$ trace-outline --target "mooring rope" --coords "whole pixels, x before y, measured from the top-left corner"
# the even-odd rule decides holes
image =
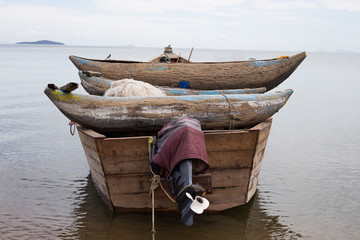
[[[230,99],[224,94],[222,94],[226,99],[229,105],[229,130],[230,130],[234,129],[234,125],[235,115],[236,114],[232,113],[232,109]]]
[[[70,134],[73,136],[75,133],[75,122],[70,121],[69,123],[70,129]]]
[[[155,236],[156,232],[155,227],[155,189],[156,189],[160,186],[163,191],[166,195],[172,202],[176,203],[176,202],[167,192],[162,185],[160,175],[154,173],[150,164],[150,170],[153,176],[151,180],[150,191],[149,195],[151,195],[152,201],[152,229],[151,231],[152,235],[152,239],[155,240]],[[151,145],[154,141],[154,137],[150,137],[148,143],[149,155],[150,160],[151,158]]]
[[[158,175],[154,175],[151,182],[151,188],[152,206],[152,229],[151,231],[152,235],[152,239],[155,240],[155,236],[156,232],[155,227],[155,213],[154,209],[155,197],[154,190],[158,187],[160,180],[160,176]],[[150,167],[151,169],[151,166]]]

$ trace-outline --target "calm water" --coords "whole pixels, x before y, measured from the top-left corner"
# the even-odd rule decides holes
[[[219,213],[196,216],[193,227],[182,226],[177,214],[156,214],[156,239],[267,239],[360,239],[360,93],[360,54],[308,53],[308,57],[288,80],[279,86],[276,90],[294,89],[294,93],[284,108],[275,115],[262,167],[257,194],[249,204]],[[111,213],[99,199],[92,183],[83,149],[77,135],[71,136],[69,132],[68,121],[42,93],[48,82],[60,86],[71,81],[79,81],[76,69],[68,59],[69,53],[92,58],[104,58],[111,53],[113,59],[125,59],[148,60],[160,53],[162,49],[50,46],[28,46],[0,45],[0,69],[1,73],[0,106],[0,239],[151,239],[151,215],[147,213],[137,214]],[[259,59],[294,54],[293,52],[229,51],[194,49],[192,61],[208,61],[245,60],[252,57]],[[181,56],[188,56],[190,49],[173,49],[176,53],[181,52]]]

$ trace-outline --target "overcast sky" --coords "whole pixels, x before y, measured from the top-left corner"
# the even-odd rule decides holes
[[[188,47],[224,49],[261,50],[317,51],[321,50],[330,51],[342,50],[360,52],[360,0],[239,0],[87,0],[0,0],[0,44],[11,44],[22,41],[50,40],[62,42],[69,45],[114,46],[130,44],[139,47],[162,47],[170,43],[177,48]]]

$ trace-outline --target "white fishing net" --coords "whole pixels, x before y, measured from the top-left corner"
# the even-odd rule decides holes
[[[151,96],[155,97],[160,96],[166,96],[165,92],[157,88],[150,84],[140,81],[132,79],[123,79],[121,80],[113,81],[111,88],[110,88],[105,92],[104,96],[115,97],[120,97],[141,96]]]

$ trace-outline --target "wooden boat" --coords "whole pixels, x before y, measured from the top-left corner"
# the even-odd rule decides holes
[[[149,62],[154,63],[160,63],[164,62],[175,63],[190,63],[190,54],[189,59],[186,59],[180,56],[180,54],[178,55],[174,53],[173,52],[171,45],[170,45],[166,47],[165,46],[164,52],[160,55],[150,60]]]
[[[303,52],[290,57],[283,57],[265,60],[222,62],[162,62],[156,61],[147,62],[120,60],[103,60],[89,59],[71,55],[69,57],[70,59],[79,70],[97,72],[101,74],[104,78],[113,79],[121,79],[130,78],[143,81],[157,86],[180,87],[186,86],[187,88],[204,90],[227,89],[257,88],[264,87],[268,90],[273,89],[289,77],[306,57],[306,53]]]
[[[249,129],[223,130],[214,130],[204,131],[206,147],[210,168],[207,172],[193,177],[193,182],[198,183],[205,188],[207,193],[206,197],[210,202],[209,211],[220,211],[247,203],[252,197],[256,191],[261,164],[270,130],[272,120],[268,119]],[[151,135],[125,137],[121,136],[111,137],[77,125],[79,136],[85,152],[93,180],[102,197],[110,207],[118,211],[142,211],[151,210],[151,199],[149,198],[151,174],[149,168],[149,155],[148,142]],[[155,192],[155,209],[159,211],[177,211],[177,204],[170,201],[159,187]],[[166,181],[163,177],[161,181],[168,192]]]
[[[157,86],[157,87],[165,92],[167,96],[184,95],[201,95],[224,94],[245,94],[262,93],[266,92],[266,88],[262,87],[262,88],[237,89],[223,90],[198,90],[179,88],[173,88]],[[104,78],[98,75],[91,72],[85,72],[79,71],[79,75],[81,82],[81,84],[88,93],[92,95],[96,95],[103,96],[106,90],[107,90],[111,87],[114,80]]]
[[[85,127],[101,132],[116,132],[140,130],[151,130],[158,131],[166,124],[174,119],[182,117],[188,117],[197,119],[201,123],[202,129],[222,129],[232,127],[236,128],[255,125],[267,119],[277,112],[287,101],[293,92],[292,90],[288,90],[281,92],[258,94],[200,95],[170,96],[162,97],[127,97],[121,98],[105,97],[72,93],[67,93],[60,90],[53,90],[47,87],[44,92],[60,111],[71,120]]]

